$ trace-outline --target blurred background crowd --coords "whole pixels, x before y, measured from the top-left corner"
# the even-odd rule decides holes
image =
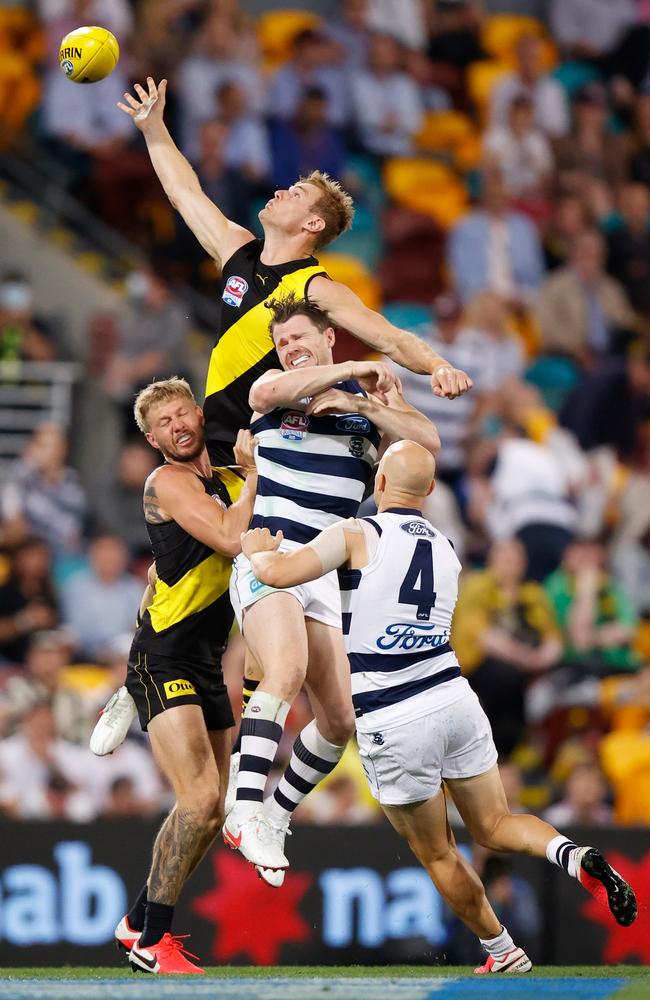
[[[123,92],[149,75],[169,78],[168,125],[210,195],[230,217],[258,232],[256,213],[274,189],[317,167],[326,170],[353,193],[357,208],[355,226],[320,257],[325,267],[398,325],[413,330],[475,379],[472,393],[452,402],[432,397],[426,378],[401,372],[406,396],[437,423],[443,443],[429,516],[453,541],[464,565],[452,639],[460,662],[490,716],[512,809],[538,812],[557,825],[650,824],[650,7],[646,0],[345,0],[295,4],[229,0],[37,0],[0,9],[0,191],[23,224],[33,224],[40,195],[12,200],[12,175],[2,171],[21,148],[47,163],[62,205],[74,204],[133,248],[133,267],[96,269],[129,310],[97,310],[76,341],[24,265],[0,275],[0,391],[9,393],[22,363],[47,366],[73,362],[94,394],[91,408],[74,392],[68,416],[34,420],[16,458],[4,462],[0,492],[0,810],[17,819],[159,814],[170,801],[137,730],[112,757],[97,761],[87,750],[87,738],[105,698],[121,681],[150,554],[141,509],[142,483],[158,459],[138,436],[129,411],[134,392],[155,375],[189,374],[199,395],[211,330],[196,317],[195,302],[216,300],[218,273],[165,200],[132,122],[114,107]],[[380,819],[352,748],[329,780],[300,807],[295,820],[320,824],[370,822]],[[109,79],[91,87],[73,86],[57,69],[58,42],[69,29],[87,23],[108,26],[121,42],[121,62]],[[241,650],[235,638],[224,666],[235,707],[241,692]],[[285,757],[309,710],[299,699],[282,743]],[[337,357],[360,356],[359,344],[341,332]],[[115,451],[105,449],[105,422],[115,428]]]

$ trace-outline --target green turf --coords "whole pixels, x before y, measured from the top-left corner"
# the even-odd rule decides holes
[[[214,979],[231,978],[264,978],[285,977],[294,978],[371,977],[418,978],[467,976],[472,974],[474,967],[464,966],[321,966],[249,967],[237,966],[205,967],[206,974]],[[2,969],[0,980],[35,978],[63,980],[84,979],[131,978],[133,974],[127,965],[103,967],[47,967]],[[638,987],[645,992],[636,994],[650,999],[650,968],[641,966],[620,966],[558,966],[548,967],[534,966],[533,975],[540,978],[575,977],[598,978],[633,978],[648,982]],[[635,984],[629,984],[617,997],[626,1000],[632,1000],[633,994],[624,991],[637,988]]]

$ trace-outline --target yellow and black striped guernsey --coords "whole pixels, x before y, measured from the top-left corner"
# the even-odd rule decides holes
[[[293,291],[298,298],[306,296],[309,283],[314,276],[326,274],[313,256],[278,265],[266,265],[259,260],[265,241],[255,238],[243,246],[225,263],[222,275],[218,338],[212,352],[207,377],[204,406],[206,441],[213,467],[222,467],[233,463],[233,447],[238,429],[248,427],[252,414],[248,401],[249,391],[254,381],[267,371],[281,366],[269,332],[270,315],[264,304],[267,299],[283,297]]]
[[[233,559],[215,551],[197,540],[174,521],[155,524],[147,523],[158,578],[152,603],[146,609],[135,635],[132,648],[149,654],[185,662],[214,666],[225,648],[234,617],[229,598],[229,582]],[[230,502],[227,490],[219,477],[215,474],[210,480],[199,477],[207,493],[228,506]]]

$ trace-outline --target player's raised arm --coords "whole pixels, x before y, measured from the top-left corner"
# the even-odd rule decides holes
[[[352,560],[358,565],[366,561],[365,541],[362,529],[354,518],[333,525],[321,532],[312,542],[289,552],[276,551],[283,540],[282,532],[272,535],[267,528],[257,528],[244,533],[241,540],[242,551],[250,560],[256,579],[265,584],[278,588],[290,587],[313,580]]]
[[[397,387],[392,387],[381,399],[371,396],[354,395],[337,389],[328,389],[312,399],[306,410],[308,415],[345,414],[355,412],[367,417],[383,434],[381,453],[393,442],[400,440],[412,440],[435,455],[440,450],[440,440],[436,426],[422,413],[407,402]]]
[[[385,393],[397,384],[397,377],[386,364],[380,361],[369,361],[351,362],[323,365],[290,371],[273,370],[266,373],[257,380],[250,389],[249,402],[255,412],[266,413],[278,407],[292,404],[299,400],[316,395],[338,383],[349,380],[355,380],[381,394]]]
[[[162,80],[157,87],[152,77],[147,77],[148,93],[139,83],[134,86],[138,99],[128,92],[124,96],[126,103],[118,102],[118,107],[132,118],[136,126],[144,136],[153,167],[171,204],[177,209],[190,229],[204,248],[220,265],[229,259],[236,250],[253,238],[253,234],[228,219],[204,193],[194,169],[176,146],[163,120],[167,80]]]
[[[253,459],[253,439],[249,431],[240,431],[235,448],[235,456],[245,475],[245,484],[236,502],[226,511],[206,493],[200,480],[196,475],[188,475],[186,469],[178,465],[164,465],[155,470],[148,479],[145,489],[145,514],[148,521],[172,519],[194,538],[218,552],[230,557],[238,555],[241,550],[240,539],[251,519],[257,483],[257,473]]]
[[[344,285],[317,275],[309,284],[309,299],[329,315],[336,326],[343,327],[364,343],[389,357],[398,364],[414,372],[431,375],[432,389],[435,395],[452,399],[469,390],[473,384],[471,378],[463,371],[455,368],[418,337],[393,325],[380,314],[366,306],[357,295]]]

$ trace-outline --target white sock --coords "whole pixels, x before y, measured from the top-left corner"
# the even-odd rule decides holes
[[[546,850],[546,857],[552,863],[563,869],[569,876],[577,879],[579,876],[578,867],[576,863],[576,856],[578,849],[577,845],[568,838],[562,835],[557,835],[548,844]]]
[[[502,959],[515,948],[514,942],[506,928],[502,926],[502,930],[500,934],[494,938],[490,939],[480,939],[481,944],[488,954],[497,959]]]
[[[294,810],[309,792],[334,769],[343,754],[345,747],[330,743],[319,731],[315,720],[312,720],[302,731],[295,740],[291,759],[272,797],[265,802],[265,812],[277,824],[283,826],[288,824]]]

